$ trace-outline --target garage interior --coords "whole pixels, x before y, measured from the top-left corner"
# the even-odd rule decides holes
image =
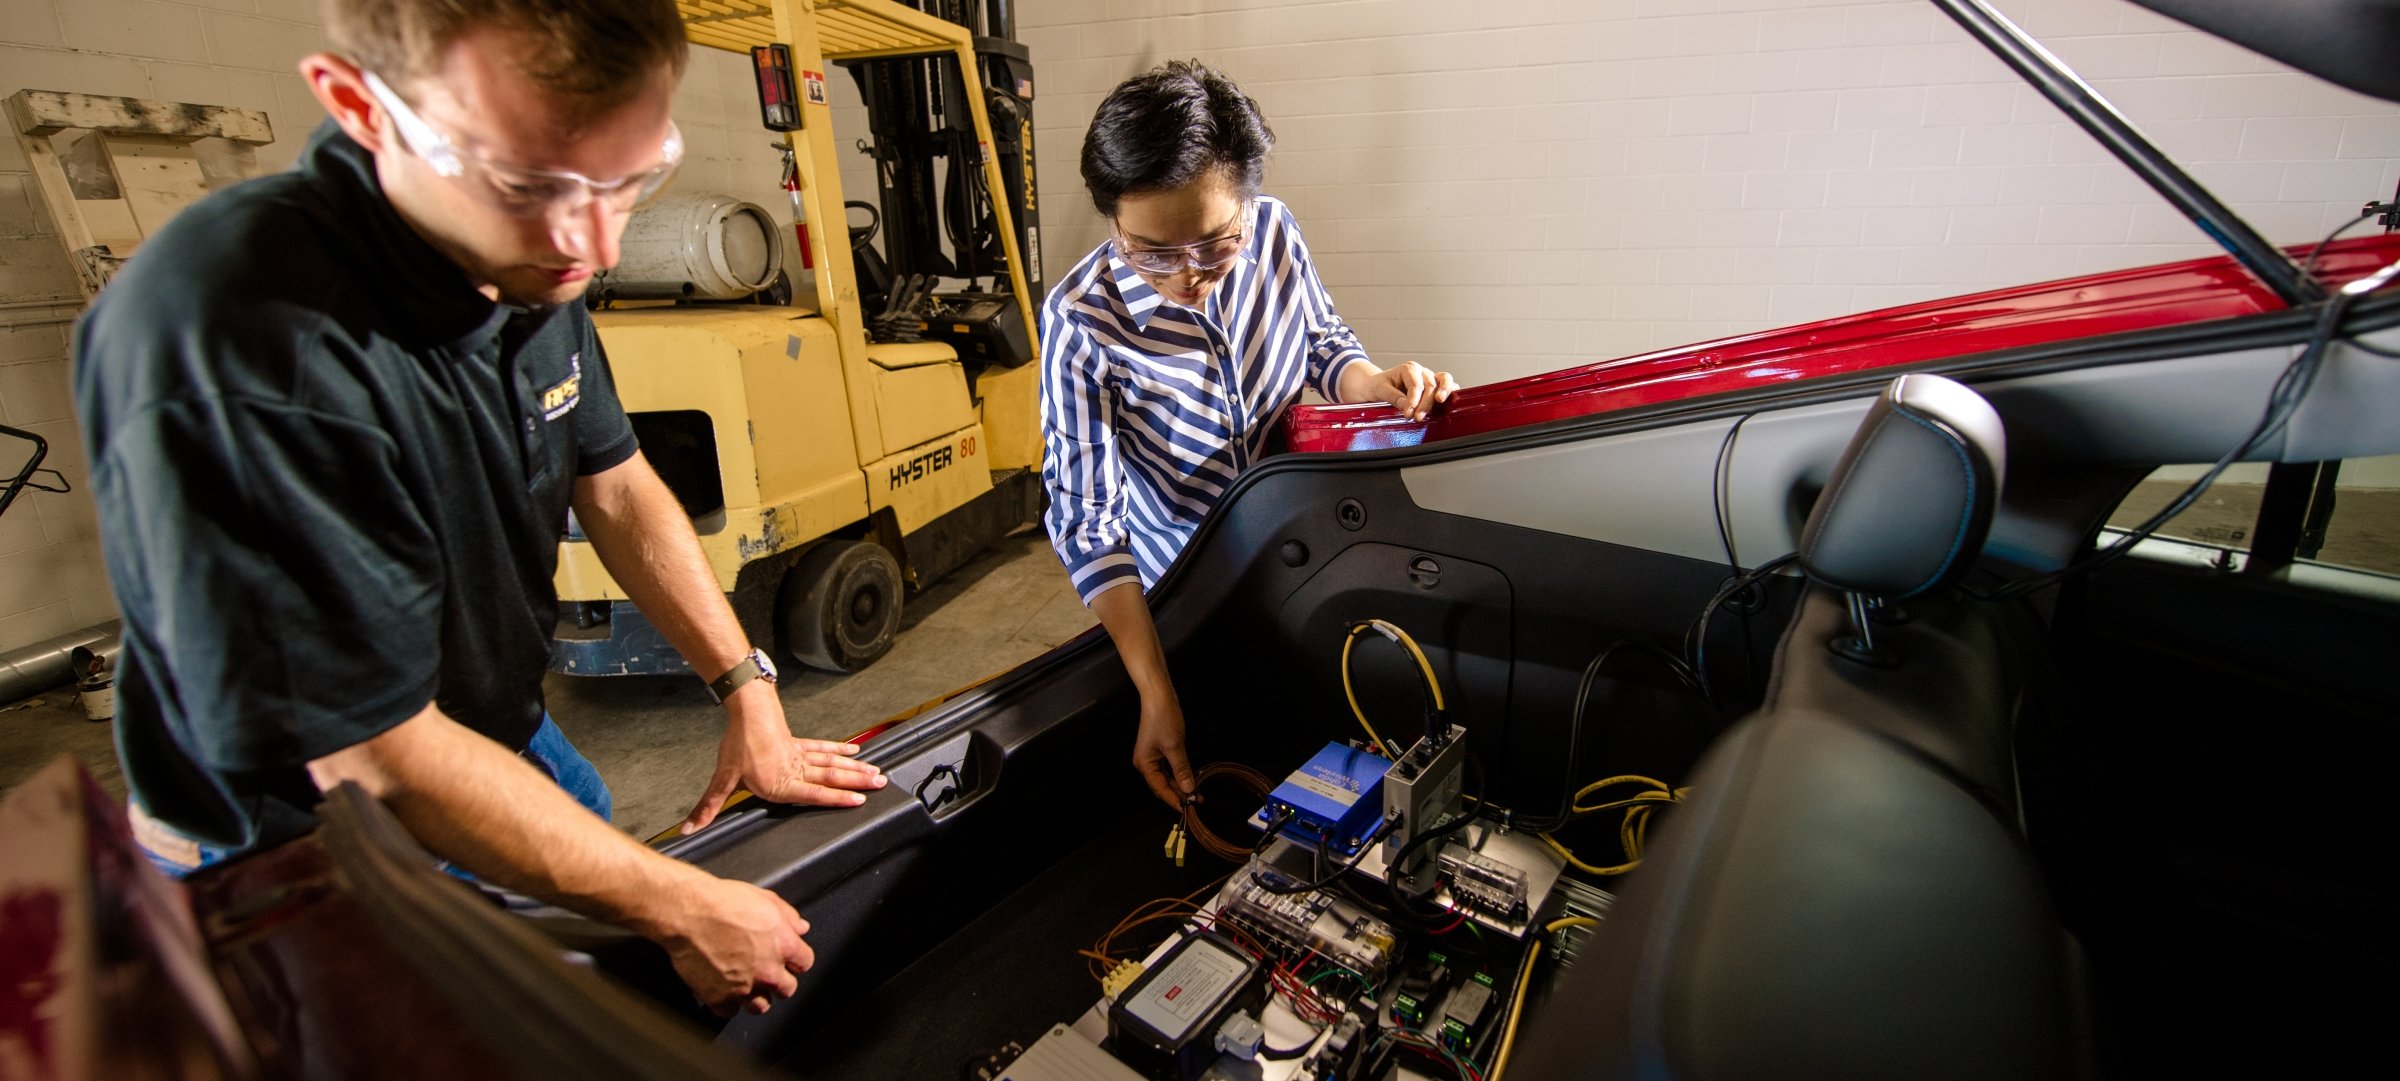
[[[1113,85],[1164,60],[1196,56],[1242,83],[1275,128],[1265,190],[1291,206],[1333,299],[1378,363],[1417,360],[1474,387],[1651,351],[2008,286],[2220,254],[2221,250],[1934,8],[1920,0],[1291,0],[1013,0],[1015,35],[1032,58],[1039,279],[1056,282],[1109,234],[1081,185],[1076,152],[1096,104]],[[2276,245],[2314,244],[2375,200],[2400,200],[2400,107],[2323,82],[2122,0],[1992,0],[1992,5],[2058,54],[2163,150]],[[70,389],[69,342],[85,296],[27,155],[0,131],[0,425],[41,436],[61,490],[30,490],[0,513],[0,654],[107,628],[115,617]],[[258,169],[284,168],[321,115],[292,66],[325,43],[315,0],[0,0],[0,97],[35,90],[238,107],[267,117],[275,138],[255,149]],[[1044,656],[1096,629],[1038,522],[1010,530],[909,594],[889,653],[851,674],[788,667],[778,690],[796,735],[839,740]],[[549,710],[615,790],[617,827],[645,840],[682,820],[712,769],[719,710],[690,675],[553,675],[544,684]],[[742,57],[698,48],[675,98],[675,119],[692,148],[670,194],[726,197],[756,206],[788,241],[794,206]],[[2303,558],[2400,579],[2400,454],[2351,459],[2328,485]],[[125,795],[106,723],[94,723],[71,685],[0,702],[0,794],[63,754],[76,758],[114,799]],[[2268,487],[2264,464],[2238,466],[2162,530],[2203,562],[2238,566]],[[869,120],[855,83],[829,78],[843,189],[860,199],[876,191],[875,161],[848,148]],[[919,1070],[872,1000],[851,1015],[855,1061]],[[2109,520],[2122,529],[2151,516],[2206,467],[2196,462],[2157,469]],[[1168,816],[1096,840],[1093,860],[1155,846]],[[1021,898],[976,926],[1059,934]],[[1130,740],[1134,709],[1118,699],[1121,727],[1091,726],[1092,739]],[[1190,875],[1150,867],[1138,885],[1184,888]],[[980,955],[920,961],[935,974],[972,970]],[[13,470],[21,441],[0,439],[0,480]],[[2177,708],[2207,709],[2204,687],[2176,698]],[[1123,908],[1110,892],[1084,899],[1092,911]],[[1093,872],[1071,863],[1051,883]]]

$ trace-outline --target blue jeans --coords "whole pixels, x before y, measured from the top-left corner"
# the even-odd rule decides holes
[[[572,745],[546,712],[541,724],[521,755],[545,773],[580,804],[605,821],[613,821],[613,795],[591,762]]]
[[[613,796],[594,766],[570,743],[546,712],[540,725],[521,755],[541,770],[573,798],[604,821],[612,820]],[[146,845],[139,845],[152,864],[175,879],[238,854],[242,850],[203,843],[196,844],[197,862],[187,865]],[[440,867],[450,874],[473,881],[473,876],[444,862]]]

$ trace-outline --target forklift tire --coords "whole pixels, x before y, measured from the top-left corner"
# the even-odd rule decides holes
[[[899,563],[883,546],[868,541],[828,540],[814,547],[784,576],[776,600],[777,638],[791,659],[820,670],[849,673],[864,669],[890,650],[900,624],[903,597]]]

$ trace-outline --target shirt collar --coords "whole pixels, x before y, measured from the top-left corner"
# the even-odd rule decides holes
[[[377,281],[382,300],[397,316],[402,333],[418,338],[417,344],[438,346],[469,355],[492,343],[516,309],[496,302],[480,293],[459,266],[433,246],[398,214],[382,191],[373,154],[346,135],[330,118],[315,129],[296,167],[330,197],[342,231],[358,246],[365,276]]]
[[[1164,298],[1128,264],[1118,255],[1114,241],[1106,241],[1109,250],[1108,261],[1109,274],[1115,286],[1119,302],[1136,332],[1145,332],[1153,314],[1165,304]]]
[[[1159,309],[1168,306],[1163,297],[1120,257],[1113,239],[1103,241],[1108,253],[1108,273],[1116,289],[1119,301],[1136,333],[1146,332],[1149,323]],[[1254,254],[1259,248],[1264,231],[1260,224],[1261,216],[1254,212],[1249,238],[1235,258],[1233,270],[1226,275],[1228,281],[1234,273],[1255,263]]]

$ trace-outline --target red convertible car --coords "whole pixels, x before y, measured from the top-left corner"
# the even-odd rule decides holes
[[[668,853],[780,892],[810,918],[819,962],[794,1000],[726,1022],[701,1014],[648,943],[515,898],[510,912],[439,874],[387,812],[349,788],[330,793],[317,835],[194,878],[186,902],[121,856],[106,812],[61,775],[39,829],[89,841],[98,872],[11,893],[0,1076],[77,1054],[188,1076],[1043,1078],[1967,1078],[2335,1075],[2381,1059],[2374,874],[2382,777],[2363,737],[2400,717],[2400,578],[2324,558],[2343,463],[2400,453],[2400,209],[2367,206],[2354,237],[2285,250],[2269,245],[2031,41],[1977,0],[1936,2],[2225,248],[2225,256],[1920,304],[1472,388],[1424,423],[1363,406],[1296,410],[1284,453],[1246,472],[1150,596],[1203,769],[1202,803],[1176,822],[1123,765],[1135,694],[1098,631],[879,732],[866,750],[897,782],[851,811],[745,805]],[[2400,6],[2386,0],[2140,0],[2146,5],[2355,90],[2400,101]],[[2265,463],[2256,511],[2213,540],[2172,525],[2237,463]]]

